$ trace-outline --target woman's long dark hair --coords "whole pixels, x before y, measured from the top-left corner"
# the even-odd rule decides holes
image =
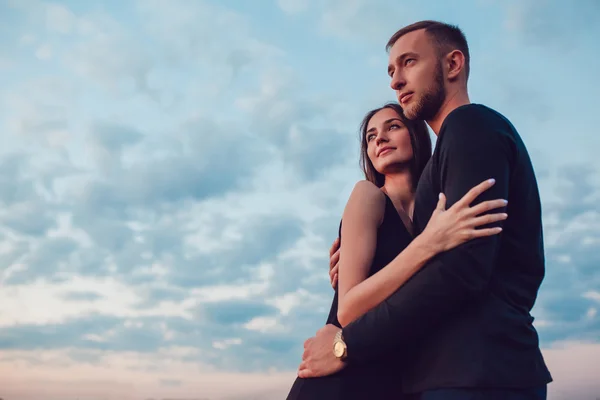
[[[360,164],[366,179],[379,187],[383,187],[385,180],[385,176],[376,170],[368,156],[367,149],[366,130],[371,119],[377,112],[388,108],[394,110],[398,115],[409,131],[413,155],[413,158],[410,163],[410,167],[413,190],[416,189],[417,184],[425,166],[431,157],[432,149],[432,145],[426,123],[423,121],[411,121],[406,118],[400,105],[396,103],[388,103],[381,107],[368,112],[361,123],[360,128],[361,141],[360,160]]]

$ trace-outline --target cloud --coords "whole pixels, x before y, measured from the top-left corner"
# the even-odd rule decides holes
[[[597,312],[600,304],[588,295],[600,286],[600,275],[597,271],[597,266],[600,261],[595,250],[600,236],[600,232],[597,228],[600,214],[595,201],[599,193],[598,186],[594,184],[599,171],[587,165],[576,164],[566,166],[560,169],[554,182],[556,200],[544,202],[545,245],[546,249],[546,274],[534,313],[541,321],[538,329],[543,343],[547,345],[556,341],[571,339],[576,340],[595,340],[600,332],[600,327]]]
[[[271,315],[277,312],[277,309],[262,302],[243,300],[236,300],[232,301],[215,303],[209,303],[204,306],[204,310],[205,315],[209,320],[219,324],[243,324],[257,317]]]
[[[218,373],[193,361],[180,360],[182,356],[195,355],[196,351],[192,348],[165,347],[155,354],[129,352],[117,353],[100,353],[96,351],[87,352],[92,356],[96,354],[102,358],[100,363],[80,361],[74,362],[65,356],[73,352],[44,351],[31,358],[33,353],[18,351],[7,352],[1,363],[0,369],[8,379],[3,387],[3,396],[13,398],[36,398],[43,392],[45,397],[50,399],[71,398],[78,396],[82,399],[105,397],[113,397],[125,400],[132,400],[142,398],[204,398],[216,400],[228,398],[251,398],[272,399],[281,398],[282,394],[293,379],[294,374],[289,372],[281,373],[273,372],[265,374]],[[18,373],[13,369],[5,368],[10,364],[7,360],[27,365],[26,373]],[[29,361],[44,359],[43,363]],[[176,385],[165,385],[165,383],[179,383]],[[269,397],[259,397],[265,393]]]
[[[78,243],[68,238],[50,238],[44,241],[20,261],[24,268],[14,272],[5,280],[4,284],[17,284],[30,282],[40,277],[59,277],[61,273],[70,272],[68,268],[65,268],[72,254],[78,247]]]
[[[518,34],[528,45],[558,48],[563,51],[569,52],[578,46],[576,38],[587,35],[588,28],[597,24],[600,19],[600,7],[597,1],[591,0],[586,0],[579,2],[577,7],[557,7],[552,2],[541,0],[526,0],[528,1],[511,2],[506,5],[506,19],[504,24],[507,30]]]
[[[170,387],[176,387],[181,386],[183,382],[179,380],[171,379],[162,379],[159,383],[163,386]]]
[[[92,301],[97,300],[102,298],[102,296],[95,292],[76,291],[72,291],[72,292],[65,293],[63,297],[67,300],[72,301]]]
[[[185,123],[181,133],[174,133],[155,154],[144,152],[122,167],[118,151],[111,149],[107,154],[107,158],[102,164],[108,175],[102,178],[93,179],[79,194],[84,214],[93,210],[101,212],[127,211],[133,207],[145,208],[192,199],[200,200],[232,190],[249,176],[260,163],[261,151],[249,137],[234,130],[229,130],[210,121],[203,119]],[[125,138],[120,128],[113,128],[112,135],[120,141]],[[99,148],[106,150],[105,145]],[[142,151],[145,144],[141,144]]]
[[[267,37],[280,26],[263,24],[256,16],[206,1],[138,1],[116,14],[109,6],[92,9],[36,1],[12,2],[10,38],[0,51],[12,60],[8,84],[0,90],[0,127],[4,133],[0,158],[0,346],[4,349],[0,369],[10,384],[3,396],[38,398],[33,389],[43,388],[58,398],[78,396],[127,398],[190,397],[190,393],[209,398],[282,398],[290,387],[302,350],[302,342],[324,324],[334,294],[328,282],[327,251],[336,234],[343,207],[355,180],[359,179],[357,127],[365,109],[385,102],[387,81],[370,78],[372,50],[383,56],[386,38],[420,10],[387,2],[278,2],[285,15],[276,23],[286,27],[300,17],[312,28],[302,31],[302,42],[312,44],[299,50],[283,36]],[[598,327],[597,220],[597,166],[557,165],[548,162],[564,155],[546,149],[546,124],[555,124],[559,107],[543,90],[518,84],[528,76],[510,73],[508,82],[496,74],[506,66],[490,56],[483,81],[496,83],[482,90],[507,104],[508,109],[528,124],[527,139],[543,174],[538,175],[544,191],[544,215],[548,272],[534,312],[545,352],[554,355],[558,340],[597,341]],[[352,54],[338,57],[350,47]]]
[[[25,200],[29,200],[35,194],[32,182],[26,179],[26,169],[28,165],[27,157],[23,154],[16,154],[12,153],[4,156],[0,158],[0,199],[4,205],[15,205]]]
[[[28,235],[34,235],[38,236],[43,235],[51,228],[55,225],[55,221],[43,203],[32,201],[15,205],[8,210],[7,215],[0,221],[7,227],[17,232]]]
[[[216,285],[230,283],[241,283],[251,281],[261,263],[270,262],[281,252],[292,246],[300,237],[302,233],[300,221],[292,218],[282,218],[266,216],[262,216],[249,223],[239,225],[234,221],[229,221],[224,226],[235,229],[228,236],[228,232],[215,233],[221,236],[221,244],[219,249],[212,250],[209,254],[201,253],[180,261],[182,268],[174,270],[169,274],[169,280],[176,285],[187,287],[192,286]]]
[[[387,41],[392,34],[402,27],[416,21],[417,9],[414,3],[391,1],[382,1],[374,3],[363,0],[342,1],[336,0],[328,0],[325,4],[321,14],[319,24],[320,31],[324,34],[342,39],[367,43],[380,43],[380,49],[383,55]]]
[[[119,152],[125,147],[137,144],[143,139],[143,135],[138,131],[129,127],[116,125],[109,123],[96,123],[92,128],[90,138],[95,146],[100,147],[101,149],[110,153]]]
[[[76,16],[71,10],[64,6],[59,4],[48,4],[46,10],[46,25],[48,30],[59,33],[64,34],[70,33],[76,23]]]
[[[295,372],[260,374],[212,373],[192,361],[182,361],[179,357],[195,354],[195,350],[190,348],[165,347],[155,354],[135,353],[100,353],[96,351],[88,351],[88,360],[99,356],[103,362],[73,361],[73,351],[64,352],[52,351],[5,351],[0,367],[3,376],[8,378],[3,388],[5,397],[14,398],[34,399],[42,394],[48,398],[69,398],[77,396],[81,398],[114,397],[125,400],[144,398],[191,398],[195,397],[226,400],[249,399],[273,400],[283,398],[288,392],[295,377]],[[594,367],[600,351],[597,344],[566,342],[544,351],[544,356],[552,371],[555,381],[549,385],[549,399],[554,400],[591,398],[600,391]],[[28,367],[17,372],[13,367],[15,362]],[[164,385],[168,382],[177,385]]]
[[[140,24],[161,48],[163,56],[159,63],[160,68],[174,68],[179,71],[187,71],[191,68],[204,70],[201,75],[190,77],[187,84],[193,91],[192,98],[202,97],[211,99],[230,89],[229,85],[244,72],[253,76],[253,70],[260,70],[269,65],[278,64],[284,52],[275,46],[257,39],[252,30],[250,21],[246,16],[211,2],[199,1],[192,3],[181,1],[166,2],[158,1],[138,1],[135,6],[140,19]],[[214,32],[221,32],[216,40]],[[165,82],[171,82],[171,77]]]
[[[279,8],[285,13],[291,15],[299,14],[305,12],[309,8],[310,4],[309,0],[277,0],[276,3]]]
[[[259,135],[275,146],[275,155],[284,156],[285,165],[294,168],[291,172],[304,179],[312,180],[322,177],[324,171],[345,161],[351,152],[351,144],[344,128],[332,125],[324,127],[322,121],[335,121],[335,102],[330,99],[330,94],[320,98],[310,97],[296,89],[303,83],[291,71],[278,71],[272,71],[263,75],[258,91],[253,90],[248,94],[244,94],[236,100],[236,105],[251,117],[251,128]],[[289,95],[296,92],[296,96]]]

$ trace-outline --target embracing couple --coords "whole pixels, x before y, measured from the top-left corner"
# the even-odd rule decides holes
[[[499,113],[483,105],[470,103],[466,86],[469,74],[469,49],[463,33],[457,27],[434,21],[422,21],[403,28],[393,35],[387,45],[389,56],[388,72],[399,102],[368,112],[361,125],[361,161],[366,179],[356,184],[344,210],[338,238],[330,251],[330,277],[336,290],[327,324],[304,343],[304,355],[287,400],[352,399],[486,400],[545,400],[547,386],[552,379],[544,361],[530,311],[544,276],[544,255],[540,199],[534,171],[526,148],[512,124]],[[426,123],[438,137],[433,155]]]

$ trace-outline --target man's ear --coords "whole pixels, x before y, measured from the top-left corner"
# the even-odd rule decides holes
[[[463,53],[459,50],[454,50],[447,54],[444,61],[448,79],[452,81],[457,79],[465,68],[465,58]]]

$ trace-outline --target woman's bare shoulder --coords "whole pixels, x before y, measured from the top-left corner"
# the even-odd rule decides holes
[[[385,200],[385,196],[381,189],[371,182],[367,180],[359,180],[354,186],[351,196],[355,195],[360,197],[365,200],[378,201]]]
[[[361,180],[356,183],[348,201],[345,214],[358,217],[360,215],[366,216],[370,215],[374,220],[378,222],[382,220],[385,207],[385,196],[381,189],[371,182],[366,180]]]

